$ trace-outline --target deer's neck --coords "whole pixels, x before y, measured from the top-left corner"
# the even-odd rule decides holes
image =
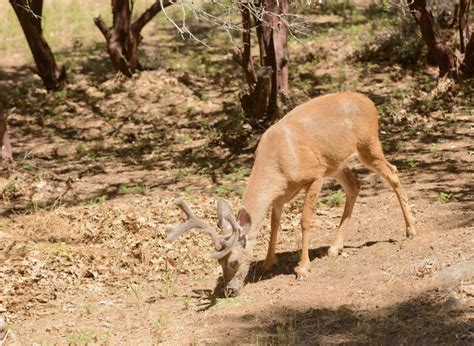
[[[249,181],[243,197],[242,204],[250,215],[251,219],[251,227],[248,236],[252,249],[257,237],[263,222],[269,210],[274,202],[279,190],[277,181],[266,174],[257,174],[253,171],[249,179]]]

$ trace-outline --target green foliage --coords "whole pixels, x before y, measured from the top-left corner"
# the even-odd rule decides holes
[[[133,282],[129,284],[130,291],[137,301],[140,301],[141,293],[141,288],[140,284]]]
[[[447,203],[455,199],[453,197],[454,195],[454,193],[452,192],[440,192],[438,195],[438,201],[442,203]]]
[[[341,205],[344,200],[344,195],[342,191],[341,190],[337,190],[339,191],[334,192],[328,196],[326,203],[330,206],[332,207],[336,207],[340,205]]]
[[[94,310],[94,306],[93,304],[89,302],[86,302],[82,304],[82,307],[85,311],[87,315],[88,315],[92,314],[93,308]]]
[[[407,166],[411,169],[413,169],[417,167],[419,163],[419,161],[418,161],[414,158],[407,158],[406,161]]]
[[[224,174],[222,177],[223,183],[217,186],[216,193],[220,196],[227,196],[231,194],[235,194],[242,197],[244,190],[244,185],[243,187],[245,177],[249,176],[249,170],[245,167],[240,167],[235,169],[235,171],[229,174]]]
[[[86,200],[85,205],[91,207],[98,204],[102,204],[107,200],[107,196],[105,195],[101,195],[95,198]]]
[[[185,306],[185,309],[189,309],[190,305],[191,302],[193,298],[189,295],[184,295],[179,298],[181,302],[183,302]]]
[[[168,323],[170,321],[171,317],[169,313],[165,311],[162,311],[159,315],[159,316],[153,323],[154,328],[161,331]]]
[[[85,345],[90,344],[94,342],[95,337],[94,333],[93,333],[89,331],[83,330],[81,331],[75,331],[70,333],[66,335],[66,342],[70,345]]]
[[[165,272],[163,285],[162,289],[162,293],[165,298],[168,298],[172,296],[175,292],[175,288],[177,279],[178,279],[179,271],[174,269],[173,267],[168,264],[168,261],[166,261],[164,267],[164,272]]]
[[[281,345],[296,345],[297,343],[296,336],[296,332],[295,328],[294,321],[288,321],[290,322],[280,325],[277,326],[277,334],[278,344]]]
[[[0,221],[0,229],[7,229],[11,222],[11,220],[6,218],[1,218]]]
[[[198,114],[199,112],[195,106],[193,105],[188,105],[187,109],[186,110],[186,114],[189,116],[194,116]]]
[[[439,155],[439,151],[437,146],[434,142],[433,144],[431,144],[430,148],[430,152],[433,157],[438,157]]]
[[[418,64],[425,58],[427,51],[424,43],[419,36],[412,34],[417,31],[416,23],[410,19],[394,17],[388,17],[385,19],[378,20],[373,22],[372,31],[380,33],[378,35],[374,35],[375,39],[367,42],[362,49],[356,53],[356,60],[364,62],[377,62],[386,65],[398,64],[405,67],[414,66]],[[383,35],[378,31],[386,30],[389,28],[387,33]]]
[[[6,192],[14,192],[18,190],[18,183],[19,183],[16,178],[10,178],[5,185],[4,190]]]
[[[148,195],[150,191],[150,187],[146,184],[142,183],[133,185],[122,184],[120,185],[118,190],[119,194],[133,194]]]
[[[330,1],[325,1],[323,2],[318,10],[318,13],[325,14],[330,14],[342,16],[347,16],[348,14],[347,12],[351,13],[355,8],[354,5],[351,0],[335,1],[328,0]]]

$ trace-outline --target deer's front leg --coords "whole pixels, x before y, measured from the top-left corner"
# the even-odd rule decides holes
[[[275,203],[273,206],[271,220],[271,232],[269,244],[266,258],[263,264],[263,271],[265,272],[272,268],[276,261],[275,249],[277,240],[277,236],[280,225],[280,221],[283,207],[283,203]]]
[[[297,275],[297,279],[300,280],[304,278],[308,275],[310,267],[309,250],[309,233],[310,227],[314,212],[314,206],[320,192],[322,183],[322,178],[313,182],[307,191],[304,204],[301,222],[302,232],[302,248],[301,259],[298,265],[295,269]]]

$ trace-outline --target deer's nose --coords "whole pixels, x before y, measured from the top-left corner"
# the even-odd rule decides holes
[[[239,291],[239,289],[233,288],[225,288],[225,296],[228,297],[236,297],[238,295]]]

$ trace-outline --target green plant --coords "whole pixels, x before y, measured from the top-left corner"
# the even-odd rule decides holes
[[[129,191],[129,187],[125,184],[120,184],[119,186],[118,193],[121,194],[127,194]]]
[[[120,194],[127,194],[131,193],[133,194],[148,195],[150,191],[150,187],[146,184],[142,183],[134,185],[121,184],[119,187],[118,192]]]
[[[106,195],[102,195],[98,197],[92,199],[86,200],[85,205],[90,207],[95,205],[98,204],[102,204],[107,200],[107,196]]]
[[[297,344],[295,330],[294,321],[290,321],[290,322],[280,325],[277,326],[277,332],[278,344],[281,345],[295,345]]]
[[[86,302],[82,304],[82,306],[86,313],[87,314],[89,315],[92,314],[93,308],[94,307],[92,303],[88,302]]]
[[[7,229],[8,227],[11,222],[11,220],[9,219],[4,218],[0,219],[0,229]]]
[[[217,299],[216,303],[213,307],[214,310],[218,310],[231,307],[237,307],[242,306],[250,302],[249,297],[238,296],[237,297],[233,297],[221,298]]]
[[[242,184],[243,180],[249,175],[249,170],[245,167],[238,167],[231,173],[222,175],[222,178],[225,182],[217,186],[216,193],[221,196],[225,196],[234,193],[239,196],[243,196],[244,188]]]
[[[192,301],[192,297],[188,295],[184,295],[186,296],[181,296],[180,299],[184,304],[185,305],[185,309],[189,309],[190,303]]]
[[[419,163],[416,159],[412,158],[407,158],[406,161],[408,167],[412,169],[416,168],[417,167]]]
[[[46,246],[40,250],[46,254],[46,263],[51,257],[55,256],[62,257],[66,258],[71,261],[74,261],[74,252],[72,247],[65,243],[62,242],[58,243],[52,243],[48,245],[44,245]]]
[[[157,330],[159,331],[167,325],[171,318],[170,314],[166,311],[160,311],[158,317],[153,323],[153,327]]]
[[[53,211],[59,208],[62,204],[62,200],[60,198],[56,198],[45,207],[45,210],[49,211]]]
[[[183,170],[181,169],[180,168],[176,174],[176,177],[175,178],[177,182],[182,181],[186,176],[186,172]]]
[[[232,186],[224,184],[217,186],[216,191],[217,195],[221,196],[225,196],[229,194],[233,190]]]
[[[158,336],[159,341],[162,341],[164,330],[169,323],[171,319],[169,312],[163,310],[158,312],[158,314],[157,318],[153,321],[152,326],[153,329],[156,336],[157,338]]]
[[[193,116],[199,113],[198,112],[198,111],[196,107],[192,105],[189,105],[186,110],[186,114],[189,116]]]
[[[76,153],[76,157],[78,158],[83,156],[87,153],[87,149],[85,145],[81,143],[77,146],[75,151]]]
[[[342,191],[340,190],[337,191],[332,193],[327,199],[327,204],[329,204],[329,206],[334,207],[338,206],[342,203],[344,199],[344,195]]]
[[[14,178],[10,178],[5,185],[4,190],[4,191],[9,192],[14,192],[18,190],[18,181]]]
[[[450,192],[440,192],[438,195],[438,201],[442,203],[447,203],[453,200],[454,193]]]
[[[430,152],[433,157],[437,157],[439,155],[439,151],[437,146],[434,142],[433,144],[431,144],[430,148]]]
[[[172,296],[175,290],[175,284],[178,277],[178,271],[175,271],[168,263],[168,261],[165,261],[165,272],[164,279],[163,292],[163,296],[167,298]]]
[[[63,89],[63,90],[58,91],[54,93],[55,96],[61,100],[66,100],[68,96],[68,91],[67,89]]]
[[[136,192],[137,193],[143,195],[148,195],[150,191],[150,186],[149,186],[146,184],[141,183],[136,185],[135,185],[134,189]]]
[[[129,284],[129,287],[134,297],[138,300],[140,300],[141,288],[140,284],[134,282]]]
[[[70,345],[81,345],[90,344],[94,342],[95,336],[92,332],[83,330],[84,331],[75,331],[70,333],[66,335],[66,342]]]
[[[191,134],[189,133],[182,133],[180,137],[178,137],[179,139],[179,143],[184,144],[185,144],[189,142],[193,139]]]

